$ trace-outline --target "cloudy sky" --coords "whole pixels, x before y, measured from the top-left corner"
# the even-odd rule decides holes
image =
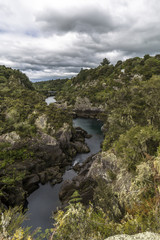
[[[81,68],[89,68],[98,66],[101,61],[106,57],[113,63],[117,61],[136,56],[143,56],[148,53],[154,55],[160,53],[160,0],[154,0],[150,1],[146,0],[25,0],[0,0],[0,64],[8,66],[22,71],[27,74],[32,81],[61,78],[71,77],[77,74]]]

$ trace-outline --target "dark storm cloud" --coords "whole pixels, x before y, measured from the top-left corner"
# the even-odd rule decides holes
[[[101,33],[108,32],[114,29],[115,27],[114,19],[110,16],[110,13],[105,11],[101,8],[99,7],[95,7],[94,5],[89,8],[90,9],[84,8],[75,8],[67,9],[66,11],[62,10],[58,10],[52,9],[46,10],[38,15],[36,19],[37,23],[39,23],[43,31],[49,33],[63,34],[67,32],[90,33]]]

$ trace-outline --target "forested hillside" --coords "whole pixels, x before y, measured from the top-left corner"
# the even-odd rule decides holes
[[[93,104],[104,104],[117,93],[117,91],[132,84],[134,85],[133,80],[142,81],[146,81],[150,79],[154,75],[160,75],[160,55],[156,55],[154,58],[148,55],[145,55],[144,58],[134,57],[136,58],[128,59],[125,62],[119,61],[114,66],[105,58],[100,65],[96,68],[92,69],[82,69],[77,76],[67,81],[62,90],[58,94],[59,99],[67,100],[70,105],[76,102],[76,96],[84,97],[88,97]]]
[[[50,95],[49,94],[50,91],[52,95],[53,93],[51,92],[55,92],[60,90],[64,84],[68,79],[58,79],[56,80],[52,80],[37,82],[33,83],[33,85],[37,91],[39,91],[44,94],[46,95]]]

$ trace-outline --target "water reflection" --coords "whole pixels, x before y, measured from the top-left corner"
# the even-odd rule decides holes
[[[56,101],[54,96],[51,96],[47,98],[46,97],[45,101],[47,104],[48,105],[51,103],[55,103]]]

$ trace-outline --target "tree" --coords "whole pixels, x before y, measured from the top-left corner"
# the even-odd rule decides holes
[[[101,63],[102,66],[107,65],[111,64],[110,63],[110,61],[106,58],[105,57]]]
[[[147,55],[144,55],[144,61],[145,61],[151,57],[149,54],[145,54]]]

